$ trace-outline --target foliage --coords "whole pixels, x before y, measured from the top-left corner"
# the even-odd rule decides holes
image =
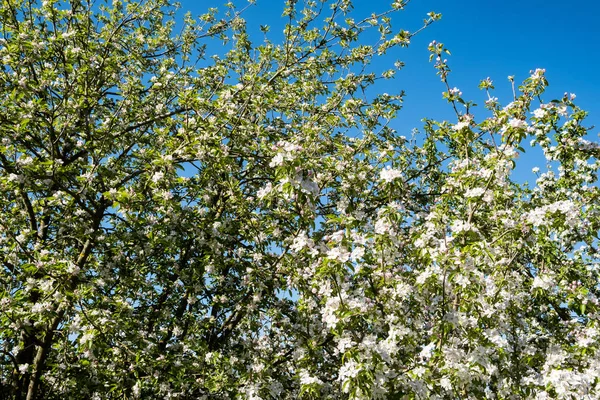
[[[80,0],[3,0],[0,10],[0,216],[0,392],[9,399],[318,398],[455,399],[598,398],[600,377],[597,242],[600,225],[597,144],[586,140],[585,113],[573,103],[574,96],[543,102],[544,70],[536,70],[515,92],[515,100],[503,108],[491,94],[492,81],[482,81],[489,117],[476,123],[472,104],[449,84],[444,45],[433,42],[428,46],[458,122],[425,121],[424,130],[406,139],[388,125],[401,107],[403,94],[377,93],[376,80],[393,78],[394,69],[376,75],[370,63],[382,54],[408,45],[414,33],[393,28],[391,16],[404,8],[406,1],[395,1],[390,10],[355,21],[350,0],[287,2],[284,15],[287,21],[281,42],[270,41],[269,26],[261,26],[265,41],[255,45],[240,12],[232,3],[194,19],[188,14],[176,35],[175,10],[167,0],[114,0],[111,4]],[[533,186],[515,183],[513,175],[525,139],[544,150],[548,163]],[[217,57],[210,50],[221,42],[227,47]],[[431,12],[425,26],[441,17]]]

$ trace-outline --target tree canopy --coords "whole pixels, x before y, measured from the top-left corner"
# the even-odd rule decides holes
[[[377,74],[371,62],[408,45],[415,34],[391,24],[409,1],[395,0],[387,11],[367,16],[354,15],[351,0],[287,1],[281,41],[265,26],[247,28],[243,10],[230,3],[197,17],[176,18],[176,8],[166,0],[1,0],[0,17],[0,399],[48,399],[540,399],[596,398],[600,395],[599,266],[600,193],[597,184],[599,144],[589,140],[583,112],[570,96],[546,100],[544,70],[534,70],[505,106],[493,96],[492,80],[481,81],[486,106],[478,108],[450,84],[445,45],[433,41],[428,48],[456,121],[425,120],[423,128],[403,136],[389,125],[402,107],[403,92],[383,93],[378,81],[392,80],[402,61]],[[531,144],[542,149],[547,160],[533,185],[516,182],[514,168]],[[424,22],[423,28],[441,17],[432,11]]]

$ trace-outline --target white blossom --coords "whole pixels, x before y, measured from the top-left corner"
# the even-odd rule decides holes
[[[385,181],[383,182],[389,183],[396,179],[401,178],[403,174],[400,170],[396,169],[394,169],[388,166],[380,171],[380,180]]]

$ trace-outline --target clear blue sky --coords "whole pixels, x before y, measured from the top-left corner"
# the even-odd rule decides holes
[[[480,79],[490,76],[494,81],[501,101],[505,103],[511,100],[507,75],[515,75],[517,83],[527,76],[529,71],[536,68],[545,68],[550,85],[546,99],[560,96],[566,91],[577,94],[577,104],[590,112],[590,121],[597,125],[600,121],[600,102],[597,97],[600,92],[600,55],[597,45],[600,40],[600,1],[588,0],[573,0],[567,1],[543,0],[413,0],[407,8],[407,24],[412,22],[410,16],[419,16],[430,10],[443,13],[442,20],[431,26],[413,41],[413,46],[402,55],[408,61],[404,75],[411,76],[406,80],[408,94],[405,111],[417,113],[428,112],[434,116],[443,110],[427,107],[430,101],[439,97],[440,88],[429,74],[431,70],[427,65],[425,45],[432,39],[444,42],[452,52],[449,62],[453,71],[451,82],[462,90],[466,97],[476,100],[483,99],[483,94],[476,87]],[[399,81],[405,83],[400,74]]]
[[[412,0],[404,11],[394,15],[394,27],[415,32],[428,11],[442,12],[442,20],[432,25],[415,37],[409,49],[398,49],[381,61],[381,70],[388,69],[397,58],[407,64],[397,75],[393,84],[406,91],[405,106],[394,125],[402,134],[409,134],[411,128],[423,126],[420,120],[425,117],[455,121],[452,110],[441,97],[443,87],[428,59],[427,44],[433,40],[445,43],[452,53],[448,59],[453,72],[450,78],[451,85],[460,88],[465,98],[483,104],[486,95],[476,87],[480,80],[489,76],[495,83],[497,96],[504,105],[512,100],[507,75],[514,75],[516,82],[522,81],[533,68],[545,68],[550,85],[544,99],[560,98],[564,92],[576,93],[578,105],[589,112],[588,125],[597,125],[591,132],[590,139],[597,140],[600,129],[600,102],[597,97],[600,92],[600,50],[598,46],[600,39],[600,1],[588,0]],[[283,9],[283,0],[257,0],[256,6],[250,7],[245,14],[249,29],[257,31],[260,24],[272,25],[273,32],[281,32],[283,20],[279,18]],[[356,19],[387,8],[391,0],[354,0]],[[182,10],[200,14],[208,7],[221,6],[220,0],[181,0]],[[541,164],[544,160],[528,160],[528,164]],[[244,1],[237,0],[237,4],[244,5]]]

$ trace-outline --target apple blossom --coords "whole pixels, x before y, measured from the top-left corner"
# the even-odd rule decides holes
[[[285,30],[273,36],[265,25],[257,44],[242,11],[232,2],[194,18],[188,14],[174,30],[175,8],[166,0],[117,0],[99,6],[92,1],[59,0],[41,1],[7,0],[0,11],[0,93],[0,396],[12,399],[437,399],[567,399],[600,397],[599,257],[600,207],[598,143],[591,138],[573,94],[545,102],[546,71],[537,68],[515,91],[508,106],[492,95],[492,79],[482,81],[488,116],[480,121],[477,108],[449,83],[450,71],[443,42],[427,46],[455,117],[450,121],[428,121],[408,139],[390,126],[401,107],[403,93],[384,93],[374,78],[393,79],[394,73],[376,73],[371,63],[384,52],[408,46],[414,34],[390,24],[409,1],[391,1],[390,9],[364,16],[352,10],[352,1],[284,2]],[[549,163],[536,169],[537,181],[528,185],[515,182],[515,169],[529,141],[542,149]],[[440,18],[438,13],[428,13],[424,26]],[[222,44],[228,47],[216,56],[209,53]]]

